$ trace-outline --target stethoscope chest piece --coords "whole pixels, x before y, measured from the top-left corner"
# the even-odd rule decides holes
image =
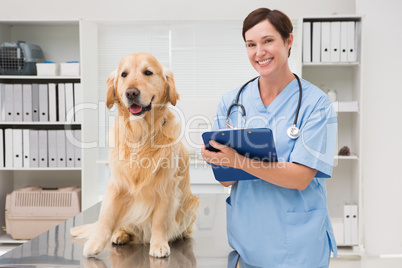
[[[295,125],[292,126],[287,129],[287,135],[292,139],[296,139],[300,136],[300,132],[299,128]]]

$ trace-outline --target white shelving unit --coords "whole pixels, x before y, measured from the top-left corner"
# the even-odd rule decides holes
[[[362,92],[361,81],[361,65],[360,61],[361,41],[361,31],[362,17],[358,16],[333,16],[329,17],[307,17],[302,19],[300,23],[308,22],[355,21],[355,39],[356,61],[350,62],[320,62],[316,63],[310,62],[303,63],[302,72],[302,77],[307,80],[318,86],[325,91],[332,90],[336,90],[338,102],[333,103],[338,119],[337,147],[335,151],[336,155],[343,146],[348,146],[351,152],[349,156],[343,156],[335,155],[333,175],[332,178],[327,180],[328,208],[331,217],[338,246],[339,255],[349,256],[352,255],[362,255],[364,251],[362,212],[362,199],[361,144],[361,131],[360,133],[362,119],[361,106],[361,96]],[[358,242],[350,244],[344,243],[344,229],[346,228],[344,218],[344,205],[357,205],[358,209]],[[349,102],[358,103],[353,108],[347,107]]]
[[[43,50],[46,61],[63,62],[75,60],[81,62],[81,74],[85,74],[90,67],[85,67],[83,63],[91,61],[90,57],[91,53],[84,57],[82,51],[91,46],[93,42],[81,39],[91,38],[90,30],[85,32],[81,30],[86,29],[85,24],[78,20],[52,21],[38,21],[16,20],[14,21],[0,21],[0,44],[7,42],[25,41],[26,43],[39,45]],[[91,160],[87,158],[83,148],[82,157],[82,168],[0,168],[0,226],[5,226],[5,201],[6,195],[16,189],[29,185],[38,185],[46,187],[60,187],[72,185],[80,186],[82,190],[82,209],[89,207],[98,201],[96,183],[84,183],[85,174],[92,174],[86,177],[90,180],[97,177],[96,169],[91,170]],[[83,79],[79,76],[34,76],[2,75],[0,79],[0,83],[20,84],[47,83],[81,83],[84,104],[91,100],[91,96],[97,96],[96,83],[95,84],[94,93],[87,92],[91,87],[86,88],[84,82],[92,80]],[[83,124],[74,123],[70,124],[61,122],[0,122],[0,129],[10,128],[55,129],[73,128],[87,131]],[[26,242],[20,240],[14,241],[0,228],[0,244],[9,244]],[[82,133],[83,142],[88,141],[97,141],[93,137],[98,135],[91,133],[96,131],[92,130],[89,134]],[[83,122],[96,120],[91,112],[84,111]],[[94,103],[87,105],[90,111],[96,103],[97,97]],[[90,156],[92,148],[88,148],[88,152]],[[95,124],[87,124],[91,128]]]
[[[142,38],[139,44],[135,43],[138,39],[134,35],[143,33],[143,26],[148,22],[138,23],[119,21],[115,28],[113,22],[77,20],[53,21],[30,21],[24,20],[0,21],[0,44],[4,42],[15,42],[20,40],[39,45],[45,53],[46,60],[57,62],[80,60],[81,77],[62,77],[0,76],[0,82],[21,83],[32,81],[80,81],[82,88],[82,99],[85,106],[81,125],[73,125],[82,129],[82,168],[52,169],[48,168],[28,169],[0,169],[0,225],[4,225],[5,196],[15,189],[31,184],[36,184],[57,187],[76,184],[82,187],[82,210],[86,209],[98,202],[100,197],[100,175],[107,176],[100,167],[107,166],[107,161],[101,161],[106,157],[103,153],[104,139],[108,131],[107,125],[110,119],[103,100],[105,96],[99,96],[99,91],[107,76],[117,64],[126,51],[134,52],[131,44],[137,44],[144,52],[148,43],[155,45],[151,53],[163,56],[171,36],[167,34],[165,39],[150,39],[144,44]],[[332,89],[337,90],[339,102],[357,101],[359,105],[358,109],[338,109],[338,150],[345,145],[350,146],[351,156],[335,156],[335,166],[332,179],[327,180],[328,202],[330,214],[334,222],[343,222],[343,205],[348,204],[357,204],[359,209],[359,243],[341,249],[347,255],[361,254],[363,246],[362,217],[361,138],[360,132],[362,117],[361,108],[361,67],[360,60],[346,63],[302,63],[300,35],[293,51],[297,74],[300,67],[302,77],[325,90]],[[197,152],[191,152],[194,161],[190,167],[192,174],[192,186],[199,192],[225,191],[217,182],[205,178],[212,178],[211,169],[200,160]],[[191,111],[197,109],[206,113],[208,118],[214,116],[222,92],[216,92],[215,99],[203,102],[192,92],[182,92],[187,88],[182,86],[180,90],[182,97],[179,104],[188,118]],[[65,124],[61,123],[16,123],[2,122],[0,128],[5,128],[11,125],[20,128],[30,126],[43,128],[50,127],[62,128]],[[301,20],[319,21],[338,20],[352,20],[361,24],[361,16],[337,16],[335,17],[309,17]],[[240,80],[233,81],[235,86],[226,86],[221,89],[227,91],[247,80],[251,75],[242,71],[241,74],[247,77],[235,77]],[[158,35],[163,23],[149,22],[150,28]],[[129,47],[124,46],[127,42],[108,42],[116,38],[131,39]],[[0,243],[10,243],[4,236],[4,232],[0,230]],[[295,35],[302,34],[302,27],[299,23],[296,28]],[[190,127],[202,129],[206,127],[200,123]],[[187,23],[176,27],[187,30]],[[139,31],[128,35],[126,29]],[[169,62],[166,57],[160,56],[165,64]],[[356,36],[360,41],[360,31]],[[240,50],[236,55],[242,55]],[[245,66],[249,67],[246,59]],[[233,31],[238,33],[238,28]]]

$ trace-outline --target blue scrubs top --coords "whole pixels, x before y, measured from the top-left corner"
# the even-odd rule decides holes
[[[279,162],[292,162],[301,164],[317,170],[316,176],[305,190],[287,189],[259,179],[238,182],[232,186],[231,194],[227,201],[227,233],[230,246],[237,251],[244,262],[250,265],[261,267],[284,267],[301,268],[328,267],[331,250],[337,257],[337,249],[327,207],[327,198],[325,178],[331,178],[336,137],[337,121],[336,114],[326,94],[311,83],[301,79],[303,94],[297,125],[300,129],[301,133],[299,138],[295,140],[289,138],[287,134],[288,127],[292,126],[295,117],[299,96],[299,90],[297,78],[290,82],[273,101],[269,106],[264,106],[260,96],[257,79],[244,88],[239,101],[246,109],[246,119],[242,120],[241,111],[237,106],[233,108],[228,121],[235,127],[266,127],[272,130],[276,146]],[[235,100],[239,88],[225,94],[222,98],[218,107],[217,114],[213,129],[225,128],[227,109]]]

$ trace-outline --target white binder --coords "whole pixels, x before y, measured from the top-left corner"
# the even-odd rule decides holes
[[[350,205],[351,217],[351,244],[354,245],[358,245],[358,210],[357,205]]]
[[[29,168],[30,166],[30,130],[28,129],[23,129],[23,167],[25,168]]]
[[[66,112],[65,93],[65,84],[63,83],[59,83],[58,86],[58,107],[59,121],[61,122],[65,122],[66,120]]]
[[[311,22],[303,22],[303,62],[307,63],[311,62],[311,51],[312,47],[311,36]]]
[[[340,31],[341,25],[340,21],[334,21],[336,22],[331,22],[331,30],[330,28],[331,34],[331,56],[330,61],[333,62],[340,62]]]
[[[22,84],[13,84],[14,98],[14,104],[13,102],[14,108],[14,120],[15,122],[19,122],[23,121],[23,116],[22,103],[23,99],[22,94]]]
[[[351,224],[351,209],[349,205],[344,205],[344,244],[347,245],[352,245]]]
[[[347,33],[348,27],[347,22],[343,21],[342,20],[340,27],[340,61],[343,62],[347,62],[347,51],[348,47],[347,43],[348,39],[348,35]]]
[[[74,116],[74,94],[73,83],[66,83],[65,86],[65,92],[66,110],[66,120],[68,123],[72,123],[75,121]]]
[[[32,121],[34,122],[38,122],[39,120],[39,84],[32,84]]]
[[[39,121],[43,122],[47,122],[49,121],[48,110],[48,85],[46,84],[39,84]]]
[[[0,129],[0,168],[3,168],[4,166],[4,153],[3,155],[4,150],[3,135],[3,129]]]
[[[4,103],[5,115],[5,121],[11,122],[9,121],[14,121],[14,98],[13,85],[11,84],[5,84],[5,99]]]
[[[353,21],[349,21],[351,22],[347,22],[348,26],[348,42],[347,40],[348,46],[348,52],[347,61],[349,62],[353,62],[357,61],[356,45],[355,34],[355,22]]]
[[[49,83],[48,86],[48,92],[49,96],[48,100],[49,118],[49,122],[56,122],[57,120],[57,107],[56,88],[56,84],[52,83]]]
[[[49,167],[53,167],[54,168],[58,166],[57,163],[57,130],[48,130],[48,159]]]
[[[4,105],[5,101],[5,85],[4,83],[0,83],[0,121],[5,121],[5,109]]]
[[[321,22],[321,62],[330,62],[331,58],[330,56],[331,40],[330,41],[331,35],[331,26],[330,28],[331,23],[329,22]]]
[[[75,118],[75,122],[81,124],[83,119],[83,114],[81,105],[82,103],[82,88],[80,83],[75,83],[74,86],[74,104]]]
[[[23,121],[26,122],[32,122],[32,84],[23,84],[23,107]]]
[[[319,63],[317,62],[321,62],[321,38],[322,40],[321,33],[321,22],[313,22],[312,31],[312,62]]]
[[[23,150],[22,129],[13,129],[13,167],[16,168],[22,168],[23,166]]]
[[[34,168],[35,167],[39,167],[39,145],[38,130],[29,130],[29,141],[30,159],[30,167]]]
[[[69,167],[75,167],[75,155],[74,157],[75,150],[74,145],[73,143],[75,139],[74,134],[74,130],[65,130],[66,138],[66,166]]]
[[[57,165],[59,168],[66,167],[66,148],[65,135],[65,131],[63,130],[57,130]]]
[[[5,129],[4,132],[5,140],[4,138],[5,144],[4,143],[5,150],[5,167],[8,168],[13,168],[13,129]]]
[[[39,143],[38,141],[39,153],[39,167],[48,167],[48,155],[47,136],[47,130],[38,130],[38,137]]]
[[[75,163],[75,167],[81,167],[82,157],[81,158],[82,147],[81,142],[82,144],[81,130],[74,130],[75,143],[79,143],[78,144],[74,144],[74,151]]]

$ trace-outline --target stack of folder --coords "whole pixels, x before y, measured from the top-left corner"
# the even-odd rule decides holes
[[[358,210],[357,205],[344,205],[344,244],[347,245],[357,245],[359,241],[358,240]]]
[[[82,123],[82,113],[79,105],[82,103],[81,83],[69,83],[29,84],[8,84],[0,83],[0,121],[7,122],[53,122]]]
[[[45,168],[49,167],[54,168],[64,168],[81,167],[81,130],[66,130],[18,129],[13,129],[8,128],[4,129],[0,129],[0,168]]]
[[[357,48],[356,29],[357,23],[354,21],[303,21],[303,63],[316,63],[357,62]]]

